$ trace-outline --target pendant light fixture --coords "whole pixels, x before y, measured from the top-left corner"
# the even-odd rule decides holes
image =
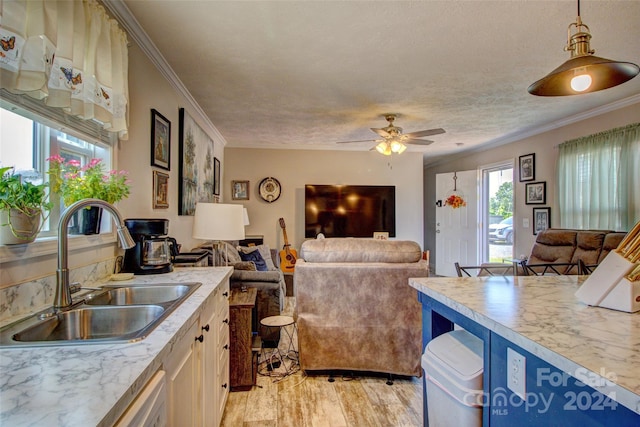
[[[619,85],[635,77],[640,72],[640,68],[635,63],[614,61],[592,55],[596,52],[590,48],[591,35],[588,26],[582,23],[580,12],[580,0],[577,0],[578,14],[576,21],[568,26],[568,40],[564,50],[570,52],[571,58],[543,78],[530,85],[527,91],[533,95],[542,96],[567,96],[598,91]],[[576,32],[572,35],[572,27]]]

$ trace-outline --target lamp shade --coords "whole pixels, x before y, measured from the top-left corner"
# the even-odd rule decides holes
[[[212,203],[197,203],[195,212],[192,237],[196,239],[223,241],[221,240],[240,240],[245,238],[243,205]]]
[[[244,225],[246,226],[250,225],[250,223],[247,208],[243,208],[244,221]]]

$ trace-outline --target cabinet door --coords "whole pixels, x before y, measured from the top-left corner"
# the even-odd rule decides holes
[[[215,401],[211,403],[216,407],[217,415],[216,425],[220,424],[229,391],[229,300],[230,296],[229,283],[228,280],[219,286],[219,298],[217,298],[215,322],[218,326],[215,333],[216,348],[214,357],[216,368],[215,373],[216,377],[214,382],[215,394]]]
[[[198,322],[194,322],[185,335],[174,347],[172,354],[166,365],[168,396],[168,417],[170,426],[196,426],[201,425],[200,414],[199,395],[198,391],[199,385],[199,349],[196,345],[196,337],[200,335]]]
[[[216,298],[214,297],[209,302],[201,314],[201,322],[200,330],[203,335],[202,350],[202,414],[204,426],[217,426],[220,416],[216,413],[215,394],[216,388],[215,384],[216,380],[216,372],[217,368],[216,359],[217,348],[214,329],[215,327],[216,303]],[[215,291],[219,293],[220,289]]]

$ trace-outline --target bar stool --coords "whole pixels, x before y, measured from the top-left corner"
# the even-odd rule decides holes
[[[267,356],[263,342],[261,349],[261,357],[263,361],[267,362],[267,373],[264,369],[259,371],[260,375],[280,377],[285,377],[298,371],[299,367],[299,362],[298,353],[294,341],[294,336],[297,340],[297,327],[293,317],[280,315],[276,316],[271,316],[261,319],[260,323],[267,328],[267,334],[271,335],[271,330],[278,329],[279,335],[278,347],[273,350],[270,355]],[[273,365],[276,358],[282,368],[281,372],[275,372]],[[285,343],[286,351],[282,352],[280,342],[283,337],[289,341]],[[285,358],[290,361],[289,366],[286,365]],[[271,366],[270,373],[268,367]]]

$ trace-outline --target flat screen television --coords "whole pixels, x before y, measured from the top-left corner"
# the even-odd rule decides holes
[[[326,237],[373,237],[374,232],[388,232],[390,237],[396,237],[395,192],[395,186],[341,185],[309,185],[305,185],[305,238],[315,238],[320,232]]]

